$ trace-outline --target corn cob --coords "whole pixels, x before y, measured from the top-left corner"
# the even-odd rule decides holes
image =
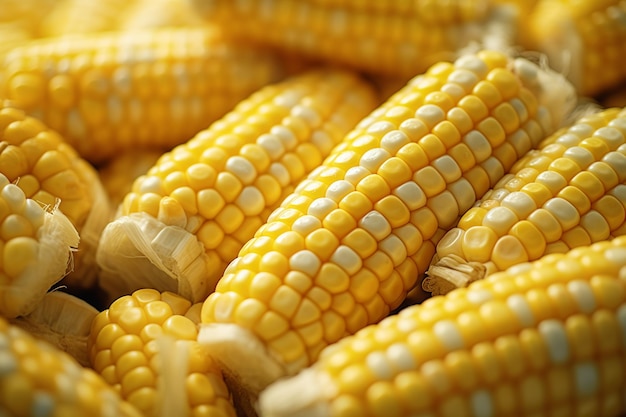
[[[516,264],[537,259],[548,253],[561,252],[626,233],[626,110],[614,108],[579,118],[571,127],[562,129],[543,141],[538,150],[529,152],[495,187],[487,192],[479,202],[462,216],[457,226],[449,231],[438,243],[436,253],[423,284],[424,289],[434,294],[441,294]]]
[[[313,59],[344,65],[366,72],[399,76],[408,78],[420,73],[437,61],[453,59],[460,49],[472,43],[495,39],[508,46],[507,33],[498,28],[496,37],[488,27],[506,16],[500,9],[496,10],[488,0],[467,1],[463,0],[451,0],[443,2],[424,0],[393,2],[383,2],[376,0],[351,1],[277,0],[268,2],[218,0],[192,0],[200,15],[212,23],[224,27],[230,36],[264,45],[269,45],[284,51],[295,52]]]
[[[126,402],[98,375],[92,370],[81,366],[69,355],[44,341],[38,340],[22,329],[7,322],[5,318],[0,318],[0,355],[1,361],[0,384],[0,414],[4,416],[20,417],[37,416],[141,417],[141,415],[135,408]]]
[[[550,66],[566,74],[581,95],[592,96],[615,87],[626,79],[626,70],[621,60],[626,52],[626,2],[619,0],[585,0],[573,1],[551,0],[539,0],[529,19],[529,29],[530,43],[527,48],[539,51],[547,55]]]
[[[197,13],[189,0],[135,0],[134,4],[130,6],[119,24],[120,30],[142,30],[150,28],[169,27],[193,27],[205,25],[206,23]]]
[[[107,0],[103,1],[83,0],[58,0],[55,6],[41,24],[42,35],[46,37],[55,37],[59,36],[111,31],[115,31],[120,29],[123,19],[138,0]]]
[[[130,150],[118,155],[114,157],[98,169],[100,179],[108,195],[112,205],[117,208],[127,194],[131,192],[133,182],[140,176],[147,173],[150,168],[155,165],[158,159],[162,154],[159,150]]]
[[[93,323],[88,343],[89,354],[92,367],[130,403],[134,405],[145,416],[235,416],[233,404],[219,368],[196,341],[201,304],[192,305],[189,301],[175,294],[148,289],[141,289],[115,300],[110,307],[97,315]]]
[[[316,364],[296,376],[269,387],[260,397],[260,413],[261,417],[382,416],[390,417],[407,415],[480,417],[489,416],[618,416],[626,411],[624,367],[626,363],[626,236],[575,249],[566,254],[552,254],[532,263],[524,263],[442,296],[433,297],[420,305],[412,306],[326,349]]]
[[[26,197],[42,205],[51,207],[56,205],[72,223],[80,235],[80,244],[75,253],[72,269],[63,282],[74,291],[81,291],[93,287],[96,281],[96,269],[95,254],[100,234],[113,214],[113,210],[95,169],[69,146],[60,135],[50,129],[37,119],[28,116],[11,102],[0,100],[0,172],[12,182],[22,189]]]
[[[48,292],[38,303],[32,312],[26,315],[10,319],[9,323],[21,328],[37,338],[44,340],[70,355],[82,366],[89,366],[87,343],[92,321],[99,312],[96,308],[76,296],[56,290]]]
[[[543,71],[529,61],[493,51],[481,51],[454,61],[435,64],[366,117],[315,171],[309,175],[269,218],[226,270],[215,291],[203,304],[200,338],[252,396],[270,382],[286,374],[292,374],[311,364],[324,347],[384,317],[401,302],[427,268],[438,240],[475,201],[504,175],[516,160],[559,126],[573,99],[573,90],[560,75]]]
[[[0,173],[0,316],[11,318],[30,313],[52,285],[62,279],[71,263],[72,251],[78,246],[79,236],[72,224],[58,208],[58,205],[44,207],[34,200],[26,197],[23,191]]]
[[[5,97],[58,132],[89,162],[100,163],[124,150],[149,147],[164,150],[183,142],[231,109],[235,104],[260,87],[282,76],[282,67],[277,57],[259,48],[226,42],[216,29],[205,28],[165,28],[143,31],[121,32],[52,38],[29,43],[11,50],[0,61],[0,97]]]
[[[113,298],[146,287],[175,292],[195,302],[203,301],[212,290],[227,265],[267,218],[269,214],[306,174],[313,170],[350,129],[377,105],[373,87],[350,72],[318,68],[262,89],[251,96],[223,118],[185,143],[166,153],[148,173],[138,178],[122,204],[120,216],[106,227],[101,239],[97,259],[103,271],[100,281],[101,287]]]

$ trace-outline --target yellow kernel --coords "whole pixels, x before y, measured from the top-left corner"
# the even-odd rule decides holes
[[[26,236],[17,236],[5,242],[3,250],[3,269],[6,274],[14,278],[18,278],[28,266],[32,265],[38,261],[39,253],[39,244],[34,238]]]
[[[429,159],[427,154],[423,148],[418,143],[412,142],[401,147],[398,151],[396,155],[398,158],[402,159],[403,162],[407,164],[412,171],[419,169],[428,165]]]
[[[434,134],[430,133],[419,139],[417,143],[423,150],[429,160],[433,160],[447,153],[447,149],[444,143]]]
[[[280,314],[288,318],[293,315],[301,300],[301,295],[296,291],[288,286],[282,284],[275,292],[270,301],[270,308]]]
[[[369,199],[366,195],[359,191],[351,191],[339,201],[339,208],[351,214],[355,218],[360,218],[362,217],[373,208],[372,200]]]
[[[485,118],[489,115],[489,109],[482,100],[476,95],[472,94],[464,97],[460,100],[458,104],[459,108],[466,112],[466,113],[471,119],[473,123],[477,123]]]
[[[350,293],[353,295],[357,302],[363,303],[368,301],[375,295],[379,288],[379,278],[373,273],[367,269],[363,268],[358,273],[351,277],[349,288]]]
[[[266,272],[257,272],[253,278],[249,289],[250,297],[254,298],[260,301],[269,303],[269,302],[275,291],[281,286],[281,280],[273,274]]]

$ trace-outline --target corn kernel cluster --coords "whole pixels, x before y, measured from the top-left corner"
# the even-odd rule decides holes
[[[372,417],[626,416],[626,71],[620,61],[626,52],[626,0],[262,0],[3,0],[0,9],[0,416]]]

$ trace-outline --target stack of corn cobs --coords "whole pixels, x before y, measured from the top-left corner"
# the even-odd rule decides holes
[[[626,414],[626,65],[626,2],[614,0],[0,0],[0,416],[493,417],[508,416],[617,417]]]

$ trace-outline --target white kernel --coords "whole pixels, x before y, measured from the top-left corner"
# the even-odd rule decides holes
[[[472,289],[467,291],[466,296],[468,301],[476,305],[480,305],[493,299],[493,294],[487,290],[481,289]]]
[[[395,267],[399,266],[403,262],[405,261],[408,255],[406,247],[400,238],[394,234],[390,234],[390,235],[383,239],[379,243],[379,247],[386,255],[390,257]]]
[[[393,370],[385,355],[379,351],[373,351],[366,356],[366,362],[367,366],[377,378],[383,380],[390,379],[393,375]]]
[[[563,157],[568,158],[575,162],[581,169],[586,169],[591,163],[595,162],[595,158],[593,154],[589,150],[582,147],[577,146],[573,146],[567,148],[563,154]]]
[[[328,155],[336,144],[336,143],[333,139],[326,131],[322,130],[315,130],[311,136],[311,143],[324,155]]]
[[[451,184],[448,185],[448,189],[452,194],[457,202],[459,208],[459,212],[464,212],[472,207],[476,200],[476,196],[475,191],[473,187],[469,181],[464,178],[460,178],[460,179]]]
[[[310,127],[315,128],[322,124],[322,119],[317,112],[313,109],[309,107],[303,105],[297,104],[299,105],[294,106],[291,112],[292,116],[298,117],[304,120]]]
[[[344,245],[340,245],[334,252],[329,260],[344,269],[349,275],[356,274],[362,267],[362,259],[353,249],[348,246]]]
[[[38,230],[42,226],[45,219],[45,212],[42,206],[34,200],[28,198],[25,202],[24,210],[22,214],[32,225],[35,230]]]
[[[0,196],[7,204],[11,212],[15,213],[19,213],[23,210],[26,198],[23,190],[14,184],[8,184],[0,191]]]
[[[483,78],[487,74],[488,68],[484,61],[475,55],[463,55],[456,59],[454,63],[455,68],[459,68],[468,70],[476,74],[479,78]]]
[[[379,241],[383,239],[388,236],[391,232],[391,226],[387,220],[380,212],[376,211],[369,211],[359,222],[359,226],[370,233],[375,239]]]
[[[529,304],[524,296],[518,294],[514,294],[509,296],[506,301],[507,305],[511,311],[517,318],[523,327],[530,327],[535,323],[535,319]]]
[[[277,136],[269,134],[262,134],[257,140],[257,144],[266,151],[272,160],[276,160],[280,158],[285,152],[285,148],[282,142],[278,138]]]
[[[588,282],[584,281],[576,280],[567,283],[567,288],[568,290],[576,301],[581,312],[586,313],[592,313],[596,308],[596,303],[593,291],[591,287]]]
[[[523,192],[519,191],[514,191],[507,194],[501,201],[501,206],[506,207],[513,211],[517,217],[521,219],[525,219],[529,215],[537,208],[535,201],[527,194]]]
[[[582,362],[584,363],[579,363],[574,366],[574,377],[577,394],[582,397],[587,397],[596,394],[599,388],[599,378],[597,366],[592,362]]]
[[[550,358],[554,365],[564,364],[569,360],[570,354],[570,350],[566,332],[561,323],[556,320],[545,320],[538,324],[538,329],[547,347]]]
[[[359,162],[360,166],[362,166],[367,169],[371,172],[376,172],[379,168],[383,162],[390,158],[391,155],[385,149],[381,148],[376,148],[368,150],[364,153]]]
[[[256,187],[251,186],[247,186],[243,188],[243,189],[237,198],[236,197],[235,203],[243,213],[247,216],[254,216],[258,215],[262,212],[265,207],[265,201],[263,195]]]
[[[381,141],[381,147],[394,156],[400,148],[410,142],[410,140],[407,135],[403,132],[399,130],[392,130],[384,135]]]
[[[289,260],[290,268],[294,270],[302,272],[310,276],[314,276],[317,272],[321,265],[321,261],[312,251],[306,250],[301,250],[292,255]]]
[[[565,148],[569,148],[574,147],[579,145],[582,139],[577,135],[570,132],[566,132],[559,136],[555,143],[556,144],[564,146]]]
[[[229,171],[239,178],[244,185],[249,184],[255,180],[257,176],[257,171],[253,164],[245,158],[241,156],[236,155],[231,157],[227,160],[225,165],[225,169]]]
[[[405,344],[401,343],[395,343],[388,347],[386,354],[387,358],[395,370],[399,373],[399,372],[410,371],[415,370],[417,366],[415,361],[409,348]]]
[[[589,137],[594,133],[595,129],[590,125],[586,123],[576,123],[567,129],[568,132],[579,136],[581,140],[583,140]]]
[[[554,196],[563,188],[567,185],[567,183],[564,177],[558,173],[554,171],[543,171],[539,173],[534,181],[546,186]]]
[[[284,187],[288,186],[291,182],[291,177],[286,167],[280,163],[275,162],[270,165],[269,174],[274,177],[281,186]]]
[[[297,232],[304,236],[323,226],[320,219],[312,215],[307,214],[297,218],[292,225],[292,230]]]
[[[472,130],[465,135],[462,140],[470,149],[473,154],[475,159],[477,163],[484,161],[492,154],[492,150],[491,145],[485,136],[480,132],[476,130]]]
[[[611,127],[601,127],[594,132],[593,136],[601,139],[608,145],[610,150],[614,150],[620,145],[624,142],[624,136],[618,129]]]
[[[371,172],[365,168],[361,166],[353,166],[347,170],[345,175],[345,179],[355,185],[367,176],[371,174]]]
[[[509,104],[511,104],[515,111],[518,115],[521,122],[523,122],[527,120],[528,116],[528,111],[526,107],[522,101],[519,98],[515,97],[515,98],[510,99]]]
[[[429,129],[431,129],[438,123],[445,119],[445,114],[443,110],[438,106],[431,104],[426,104],[419,107],[415,113],[415,117],[420,119],[426,124]]]
[[[395,126],[391,122],[385,121],[376,121],[369,126],[366,131],[369,134],[382,136],[387,133],[395,129]]]
[[[285,149],[289,150],[293,149],[297,146],[299,142],[294,133],[290,129],[285,126],[280,125],[276,125],[271,128],[270,133],[276,136],[284,145]]]
[[[450,351],[458,350],[464,348],[465,344],[461,334],[455,323],[449,320],[440,320],[434,324],[433,331],[436,336],[442,343],[444,347]]]
[[[476,416],[487,417],[494,417],[494,409],[493,400],[490,392],[484,389],[481,389],[471,394],[470,399],[470,404],[472,411],[472,415]]]
[[[610,262],[614,264],[622,267],[626,266],[626,248],[622,247],[613,247],[607,249],[604,254],[606,259]]]
[[[338,202],[348,194],[353,191],[354,191],[355,187],[352,183],[346,180],[338,180],[331,183],[328,187],[326,191],[326,197]]]
[[[165,190],[161,178],[154,176],[147,175],[142,177],[139,183],[139,188],[138,192],[142,194],[153,193],[161,195],[165,195]]]
[[[501,178],[505,175],[505,170],[501,162],[494,156],[490,156],[484,161],[480,163],[480,165],[488,176],[491,184],[495,184]]]
[[[296,89],[288,89],[288,90],[275,97],[273,101],[276,105],[288,108],[292,108],[299,102],[302,97],[302,95],[300,91]]]
[[[465,91],[469,93],[478,82],[479,80],[475,73],[467,69],[460,68],[453,71],[448,77],[448,81],[457,84],[462,87]]]
[[[424,191],[420,188],[418,184],[413,181],[409,181],[395,188],[392,192],[394,195],[401,199],[403,203],[407,206],[410,211],[414,211],[426,205],[427,199]]]
[[[483,218],[482,225],[491,229],[499,236],[504,236],[519,219],[511,209],[501,206],[500,206],[489,209]]]
[[[333,210],[337,208],[337,204],[334,200],[324,197],[313,200],[309,206],[307,213],[316,217],[322,219],[329,213]]]
[[[447,155],[444,155],[432,161],[433,167],[438,171],[447,183],[451,183],[455,181],[461,177],[462,173],[460,168],[455,160],[451,156]]]
[[[549,211],[558,221],[564,232],[578,225],[580,221],[580,215],[575,206],[565,199],[558,197],[556,197],[549,200],[544,204],[543,208]]]
[[[617,152],[610,152],[603,157],[602,161],[610,165],[617,174],[619,179],[619,182],[622,183],[626,180],[626,155],[616,151]]]

